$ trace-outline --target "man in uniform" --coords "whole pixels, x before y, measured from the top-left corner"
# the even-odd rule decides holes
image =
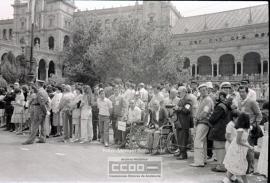
[[[49,97],[47,93],[43,87],[44,83],[44,81],[38,80],[36,81],[37,89],[38,89],[36,98],[34,98],[32,102],[33,108],[33,115],[32,130],[30,136],[27,141],[24,142],[23,145],[32,144],[33,144],[34,141],[36,137],[39,127],[40,124],[41,126],[40,137],[39,141],[36,142],[41,143],[45,143],[46,139],[45,132],[45,127],[44,129],[45,123],[45,118],[47,113],[48,103],[49,103],[48,99]]]

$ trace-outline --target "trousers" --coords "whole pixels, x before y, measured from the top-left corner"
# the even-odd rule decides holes
[[[70,111],[63,111],[63,117],[62,115],[63,122],[64,138],[65,140],[69,140],[67,139],[72,138],[72,132],[73,132],[72,128],[73,130],[72,125],[72,115]]]
[[[147,145],[149,150],[157,150],[160,137],[160,132],[159,130],[151,129],[149,130],[148,130]]]
[[[101,143],[109,144],[109,124],[110,120],[109,116],[107,116],[99,115],[99,127],[101,138]]]
[[[189,129],[177,129],[176,134],[177,132],[177,139],[180,151],[180,153],[183,157],[187,157],[187,148],[189,137]]]
[[[29,138],[28,138],[26,142],[28,142],[33,143],[35,139],[39,129],[39,125],[40,127],[40,139],[45,142],[46,140],[45,127],[45,123],[46,113],[45,113],[37,107],[36,108],[34,111],[34,115],[31,117],[33,117],[31,125],[32,125],[31,129],[31,133]]]
[[[196,131],[194,143],[194,163],[200,165],[204,165],[205,161],[206,163],[207,155],[207,134],[209,130],[209,127],[205,124],[198,124],[196,128]]]

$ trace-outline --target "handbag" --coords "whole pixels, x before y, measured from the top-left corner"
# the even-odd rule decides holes
[[[263,137],[263,132],[256,122],[255,121],[255,126],[254,123],[252,127],[254,127],[250,130],[248,140],[251,145],[255,145],[256,147],[259,138]]]

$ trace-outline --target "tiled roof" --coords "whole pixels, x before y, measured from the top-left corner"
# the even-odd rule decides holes
[[[228,28],[238,27],[253,24],[267,23],[269,21],[268,16],[269,12],[267,3],[266,5],[262,5],[245,8],[240,9],[221,12],[209,14],[195,16],[185,17],[180,18],[179,20],[173,28],[173,30],[172,30],[174,34],[182,34],[186,33],[199,32],[213,30]]]

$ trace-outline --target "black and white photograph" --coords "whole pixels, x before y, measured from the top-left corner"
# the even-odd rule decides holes
[[[1,0],[0,8],[0,183],[30,182],[43,183],[73,182],[80,183],[104,182],[207,183],[268,183],[269,95],[269,1],[153,1],[65,0]]]

